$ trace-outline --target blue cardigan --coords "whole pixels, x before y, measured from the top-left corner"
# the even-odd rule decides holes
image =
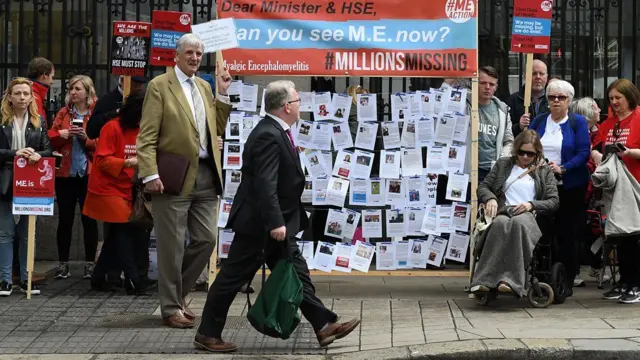
[[[581,186],[588,184],[590,177],[587,167],[587,162],[590,152],[590,137],[586,119],[581,115],[570,113],[569,120],[560,125],[563,136],[561,152],[561,161],[566,171],[562,178],[564,188],[568,189]],[[544,135],[549,112],[537,116],[531,124],[530,129],[536,131],[541,139]]]

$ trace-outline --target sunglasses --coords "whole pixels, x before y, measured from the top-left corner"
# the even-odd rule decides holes
[[[518,156],[533,158],[533,157],[537,156],[537,152],[533,152],[524,150],[518,150],[517,155],[518,153]]]
[[[550,95],[549,97],[548,95],[548,100],[551,101],[562,101],[560,102],[567,100],[568,97],[564,95]]]

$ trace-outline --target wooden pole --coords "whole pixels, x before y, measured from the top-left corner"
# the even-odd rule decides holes
[[[524,102],[525,110],[525,114],[529,114],[529,109],[531,102],[531,97],[532,77],[533,55],[532,53],[528,53],[526,57],[526,63],[525,86]],[[530,119],[531,121],[534,119]]]
[[[215,279],[217,271],[217,261],[218,245],[219,239],[217,235],[216,237],[217,240],[214,244],[214,249],[211,255],[209,263],[209,273],[207,287],[209,288],[213,283]],[[216,62],[216,73],[214,74],[215,84],[213,91],[216,98],[218,94],[218,83],[217,79],[218,71],[223,71],[224,67],[224,63],[223,58],[222,51],[217,51],[215,56]],[[219,151],[219,150],[212,147],[212,151]],[[211,141],[217,141],[217,137],[216,139]],[[216,222],[217,224],[217,217]]]
[[[28,215],[28,231],[27,254],[27,271],[28,275],[27,284],[27,299],[31,299],[32,280],[34,267],[35,243],[35,233],[36,215]]]
[[[129,95],[131,91],[131,76],[124,76],[123,83],[123,103]]]

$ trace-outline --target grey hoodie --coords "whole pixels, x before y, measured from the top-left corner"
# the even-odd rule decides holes
[[[511,156],[512,147],[514,139],[511,126],[509,126],[511,123],[510,117],[507,105],[496,97],[495,96],[491,99],[497,106],[500,119],[499,120],[497,139],[502,139],[502,141],[498,141],[496,145],[496,152],[497,156],[495,161],[503,157],[507,157]],[[465,163],[465,173],[471,174],[471,149],[472,143],[471,130],[471,126],[469,126],[467,141],[467,149]],[[471,112],[470,105],[468,105],[467,113],[471,116]],[[482,116],[481,111],[478,116]]]

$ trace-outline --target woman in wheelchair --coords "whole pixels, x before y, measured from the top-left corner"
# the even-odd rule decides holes
[[[513,145],[512,156],[499,159],[483,182],[479,186],[477,190],[478,199],[484,206],[486,216],[494,219],[491,224],[476,240],[481,247],[481,252],[474,271],[471,284],[471,293],[495,291],[505,293],[514,293],[521,297],[526,295],[527,268],[530,262],[535,246],[542,236],[542,232],[536,221],[536,213],[546,217],[551,215],[559,208],[559,201],[556,180],[550,167],[543,162],[542,144],[536,132],[532,130],[525,130],[516,137]]]

